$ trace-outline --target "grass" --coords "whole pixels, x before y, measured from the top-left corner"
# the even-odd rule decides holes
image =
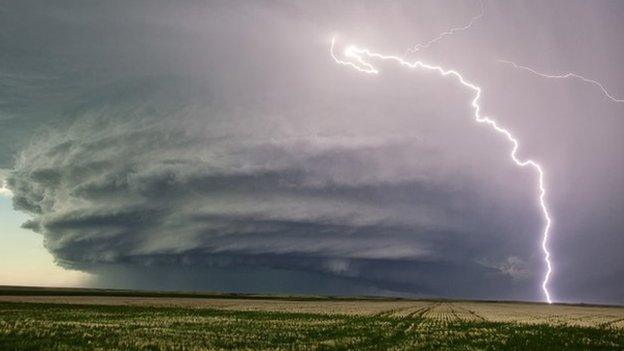
[[[239,293],[196,292],[186,291],[160,291],[111,289],[70,288],[38,287],[29,287],[0,285],[0,295],[7,296],[80,296],[133,297],[184,298],[211,298],[238,299],[246,297],[252,297],[259,300],[294,300],[299,301],[303,300],[310,301],[341,300],[345,301],[366,299],[383,299],[377,297],[356,297],[322,296],[306,296],[270,295]],[[387,297],[382,300],[388,300]]]
[[[426,318],[426,308],[404,317],[377,315],[370,316],[252,311],[233,311],[204,309],[159,307],[38,304],[0,302],[0,350],[218,350],[225,349],[248,350],[520,350],[624,350],[624,330],[602,327],[557,326],[544,324],[538,325],[440,318]]]

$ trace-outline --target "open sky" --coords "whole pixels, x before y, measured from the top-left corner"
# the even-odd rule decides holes
[[[406,69],[390,62],[375,62],[379,75],[367,75],[335,62],[328,51],[333,36],[339,54],[350,44],[454,69],[482,88],[481,112],[511,130],[520,143],[519,156],[536,160],[543,166],[553,226],[549,243],[554,270],[549,287],[555,301],[624,303],[624,158],[624,103],[613,100],[624,97],[624,3],[612,1],[412,1],[408,2],[164,1],[0,1],[0,175],[5,185],[0,196],[0,284],[11,284],[315,294],[350,294],[544,300],[540,286],[546,269],[540,243],[544,219],[538,205],[536,173],[516,167],[508,156],[512,146],[499,134],[473,121],[470,90],[433,72]],[[571,72],[587,78],[549,79],[499,60],[508,60],[546,74],[561,75]]]

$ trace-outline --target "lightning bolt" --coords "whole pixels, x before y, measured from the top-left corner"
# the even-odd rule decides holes
[[[532,68],[525,66],[519,65],[511,61],[507,60],[499,59],[498,61],[512,66],[516,69],[527,71],[544,78],[553,79],[562,79],[575,78],[587,83],[589,83],[597,87],[602,91],[603,95],[612,101],[618,103],[624,103],[624,99],[614,97],[604,86],[604,85],[597,81],[574,73],[568,73],[557,75],[545,74],[537,71]]]
[[[417,61],[409,62],[398,56],[387,55],[360,48],[353,45],[346,47],[343,54],[346,60],[338,58],[335,53],[335,37],[331,40],[330,54],[336,63],[350,67],[360,72],[370,74],[378,74],[379,72],[366,58],[394,62],[411,69],[420,69],[434,71],[444,78],[452,78],[465,87],[471,90],[474,94],[471,104],[474,111],[474,117],[476,122],[490,126],[493,130],[502,135],[511,143],[512,147],[510,157],[518,167],[531,167],[538,175],[539,192],[538,201],[545,222],[542,232],[541,248],[543,252],[546,269],[541,286],[546,302],[552,303],[548,285],[552,272],[551,255],[548,249],[548,244],[552,222],[546,201],[545,175],[541,166],[535,161],[531,159],[522,160],[518,158],[517,154],[519,143],[509,130],[499,126],[497,122],[480,114],[481,107],[479,103],[481,95],[481,88],[465,79],[460,73],[454,70],[445,69],[439,66]]]
[[[423,49],[427,48],[448,36],[451,36],[458,32],[465,31],[471,28],[475,22],[481,18],[485,15],[485,6],[482,0],[479,1],[480,7],[480,12],[476,15],[472,17],[468,24],[461,27],[455,27],[448,30],[440,34],[436,37],[423,44],[418,44],[406,52],[406,56],[413,54]]]

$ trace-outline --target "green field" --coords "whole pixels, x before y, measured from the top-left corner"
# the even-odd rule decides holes
[[[240,311],[206,308],[115,305],[85,305],[12,302],[0,302],[0,350],[206,350],[218,349],[261,350],[522,350],[624,350],[624,333],[622,329],[603,326],[588,327],[540,323],[494,322],[481,319],[462,319],[449,312],[448,317],[436,318],[428,317],[428,312],[436,303],[425,305],[401,317],[390,313],[364,314],[299,313],[262,311]]]

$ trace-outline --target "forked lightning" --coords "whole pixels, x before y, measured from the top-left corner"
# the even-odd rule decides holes
[[[481,18],[485,15],[485,6],[482,0],[479,1],[480,8],[480,12],[476,15],[471,18],[468,24],[464,26],[452,28],[440,34],[436,37],[423,44],[418,44],[412,48],[407,51],[406,56],[413,54],[423,49],[425,49],[449,36],[451,36],[458,32],[465,31],[471,28],[475,22]]]
[[[535,161],[531,159],[523,160],[519,159],[517,155],[519,144],[510,131],[500,126],[493,120],[480,114],[480,107],[479,102],[481,95],[481,88],[473,83],[469,82],[458,71],[445,69],[440,66],[425,63],[421,61],[408,62],[401,57],[383,54],[351,45],[344,50],[344,59],[339,58],[335,53],[335,37],[331,42],[330,53],[333,59],[338,63],[352,68],[360,72],[371,74],[379,74],[379,70],[366,59],[375,59],[394,62],[412,69],[421,69],[438,72],[440,76],[453,78],[463,86],[475,92],[471,104],[476,122],[487,125],[500,134],[504,135],[513,146],[510,155],[514,163],[521,167],[530,167],[537,172],[539,184],[539,204],[545,221],[542,236],[541,246],[543,251],[546,268],[542,283],[542,289],[546,302],[552,303],[551,295],[548,289],[548,285],[552,271],[548,242],[552,222],[546,201],[545,175],[542,167]]]
[[[510,65],[516,69],[523,70],[530,72],[538,76],[549,79],[562,79],[575,78],[587,83],[591,84],[599,88],[606,97],[612,101],[618,103],[624,103],[624,99],[615,97],[599,82],[574,73],[568,73],[557,75],[547,74],[539,72],[532,68],[525,66],[519,65],[514,62],[507,60],[500,59],[497,61]]]

